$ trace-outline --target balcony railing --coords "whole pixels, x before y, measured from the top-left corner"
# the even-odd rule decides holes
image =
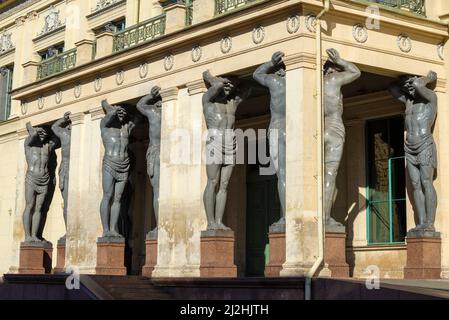
[[[39,80],[48,77],[52,75],[72,68],[76,66],[76,59],[77,53],[76,48],[69,50],[56,55],[55,56],[41,62],[39,66],[38,65],[37,80]]]
[[[215,0],[215,15],[217,15],[222,14],[235,9],[243,7],[261,0]]]
[[[119,32],[114,35],[113,46],[113,52],[117,52],[134,46],[141,43],[149,41],[158,37],[165,34],[165,30],[166,20],[165,13],[162,14]]]
[[[425,13],[425,0],[367,0],[367,1],[394,8],[408,11],[414,13],[422,15],[426,14]]]

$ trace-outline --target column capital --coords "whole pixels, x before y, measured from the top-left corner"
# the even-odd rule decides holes
[[[89,112],[91,115],[91,119],[93,120],[97,120],[103,118],[105,114],[103,109],[101,108],[103,107],[99,107],[89,110]]]
[[[162,89],[160,92],[161,97],[163,102],[167,102],[178,99],[178,95],[179,89],[178,87],[170,87],[172,88]]]
[[[84,120],[85,114],[83,112],[79,112],[70,115],[70,119],[72,123],[72,127],[73,126],[85,123],[84,122]]]
[[[29,12],[28,12],[26,16],[26,19],[30,21],[36,20],[38,18],[39,14],[36,10],[34,10]]]
[[[27,17],[25,16],[21,16],[15,19],[15,24],[18,28],[18,26],[23,26],[25,22]]]
[[[203,79],[199,79],[188,83],[185,85],[187,86],[189,95],[192,95],[204,93],[207,91],[207,87]]]
[[[307,53],[302,52],[302,53],[295,54],[287,56],[283,59],[283,61],[286,67],[287,72],[288,71],[300,68],[304,68],[315,69],[316,67],[316,60],[315,55]]]
[[[19,140],[25,139],[29,135],[27,130],[26,128],[22,128],[17,130],[17,135]]]

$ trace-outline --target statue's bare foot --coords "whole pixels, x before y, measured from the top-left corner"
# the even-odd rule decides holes
[[[343,224],[342,224],[338,222],[334,219],[332,217],[328,217],[330,218],[326,219],[326,225],[328,226],[343,227]]]
[[[283,225],[285,225],[285,217],[282,217],[281,219],[274,223],[273,224],[272,226]]]
[[[226,226],[221,222],[217,223],[216,224],[217,228],[215,229],[224,230],[231,230],[230,228]]]
[[[425,224],[423,229],[426,231],[433,232],[435,232],[435,228],[433,224],[429,223],[427,223]]]
[[[209,222],[207,226],[207,230],[214,230],[218,229],[218,225],[214,222]]]
[[[41,240],[36,236],[31,236],[30,238],[30,242],[42,242],[42,240]]]
[[[24,243],[25,242],[32,242],[32,237],[31,236],[26,236],[25,239]]]
[[[123,238],[123,236],[116,231],[110,231],[110,233],[109,237],[116,237]]]
[[[111,237],[111,232],[109,231],[104,231],[102,236],[103,238],[110,237]]]

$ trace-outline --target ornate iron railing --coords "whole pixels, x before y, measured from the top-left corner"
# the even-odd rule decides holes
[[[250,4],[261,0],[215,0],[215,14],[217,15],[222,14],[227,12]]]
[[[45,78],[52,75],[72,68],[76,66],[76,59],[77,53],[76,48],[69,50],[56,55],[46,60],[43,60],[38,67],[37,80]]]
[[[366,1],[376,3],[390,7],[399,9],[404,10],[418,14],[423,15],[425,14],[425,0],[368,0]]]
[[[116,52],[132,47],[140,43],[146,42],[165,34],[165,28],[166,22],[165,13],[160,15],[133,26],[115,34],[113,42],[113,51]]]

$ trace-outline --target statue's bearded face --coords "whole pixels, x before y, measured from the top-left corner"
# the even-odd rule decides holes
[[[117,109],[117,116],[120,122],[123,123],[125,121],[127,114],[126,110],[122,107],[118,106]]]
[[[42,128],[38,128],[37,131],[38,136],[41,142],[43,142],[47,139],[48,135],[47,131],[46,130]]]
[[[279,68],[275,73],[276,75],[280,77],[284,77],[286,76],[286,72],[284,68]]]
[[[404,92],[412,97],[415,97],[416,94],[416,90],[414,86],[413,87],[413,82],[419,77],[414,76],[410,76],[404,79],[404,84],[402,89]]]

